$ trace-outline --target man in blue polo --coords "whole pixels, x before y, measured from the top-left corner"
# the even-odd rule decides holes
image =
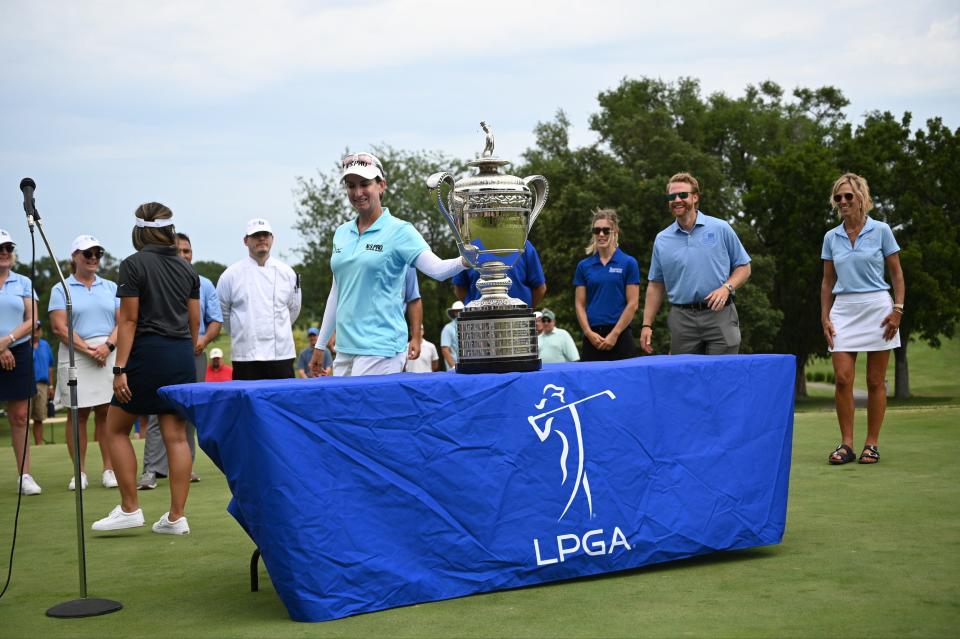
[[[751,276],[750,258],[733,229],[726,221],[706,215],[699,210],[699,183],[690,173],[679,173],[670,178],[667,186],[666,203],[677,220],[657,235],[654,244],[643,311],[643,323],[640,336],[641,346],[645,352],[652,353],[652,325],[665,295],[672,305],[668,316],[672,354],[737,354],[741,339],[738,316],[734,303],[734,292]]]
[[[545,295],[546,287],[545,278],[539,256],[534,246],[527,239],[524,249],[508,272],[512,283],[508,292],[509,296],[525,302],[531,309],[537,307]],[[453,277],[454,291],[457,298],[466,304],[480,298],[480,293],[476,286],[480,273],[475,269],[468,269]]]

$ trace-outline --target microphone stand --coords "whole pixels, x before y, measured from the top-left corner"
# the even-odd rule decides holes
[[[73,429],[74,453],[73,457],[74,475],[76,487],[75,494],[79,573],[80,598],[55,605],[46,611],[47,616],[61,618],[80,618],[108,614],[122,609],[122,604],[117,601],[88,597],[87,589],[83,511],[83,489],[81,480],[78,411],[77,373],[76,371],[73,321],[73,310],[71,293],[42,226],[39,214],[30,198],[31,206],[25,205],[29,230],[32,238],[36,226],[45,245],[65,294],[68,332],[67,347],[69,355],[68,380],[70,399],[70,417]]]

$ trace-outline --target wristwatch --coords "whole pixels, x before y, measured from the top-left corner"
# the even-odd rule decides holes
[[[113,375],[116,376],[123,374],[126,372],[126,367],[114,366],[113,369]]]
[[[106,342],[105,342],[110,352],[114,352],[116,348],[115,344],[108,341]]]
[[[732,284],[728,283],[724,284],[724,285],[728,290],[731,295],[735,293],[735,290]]]

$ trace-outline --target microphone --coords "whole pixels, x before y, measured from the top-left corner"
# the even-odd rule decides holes
[[[33,179],[26,177],[21,180],[20,184],[20,188],[24,196],[24,210],[28,218],[28,223],[32,226],[34,219],[40,219],[35,207],[35,203],[33,195],[36,185]]]

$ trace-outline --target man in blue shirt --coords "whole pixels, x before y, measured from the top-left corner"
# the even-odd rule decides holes
[[[456,366],[458,355],[458,345],[457,320],[464,307],[464,303],[458,300],[454,302],[447,311],[448,317],[452,320],[443,327],[441,334],[441,354],[445,362],[446,370],[453,370]]]
[[[53,385],[55,361],[49,343],[42,338],[42,329],[38,321],[33,334],[33,342],[34,374],[37,388],[37,392],[33,399],[31,409],[33,424],[34,444],[39,445],[44,444],[43,431],[43,420],[47,416],[48,402],[53,399],[54,391]]]
[[[207,278],[200,275],[200,309],[201,315],[197,342],[194,346],[196,378],[196,382],[204,382],[206,378],[207,363],[206,348],[219,334],[223,323],[223,317],[220,303],[214,284]],[[144,450],[144,470],[138,482],[138,488],[144,490],[156,488],[156,476],[165,477],[168,473],[168,461],[156,415],[150,415],[148,420]],[[180,256],[192,264],[193,254],[191,240],[185,233],[177,233],[177,243]],[[195,425],[188,421],[186,434],[193,461],[196,457]],[[201,479],[195,472],[191,472],[191,481],[196,482]]]
[[[750,258],[730,225],[723,220],[706,215],[699,211],[699,183],[690,173],[678,173],[669,179],[665,200],[676,221],[658,234],[654,243],[643,312],[643,322],[640,339],[643,350],[652,354],[652,324],[666,295],[671,305],[668,321],[671,335],[671,354],[737,354],[741,340],[738,315],[734,303],[734,292],[751,276]]]
[[[531,309],[538,306],[546,291],[545,277],[537,251],[531,242],[527,239],[523,252],[507,273],[512,282],[508,296],[524,301]],[[468,269],[453,277],[454,290],[457,298],[467,304],[479,298],[480,294],[476,286],[480,273],[475,269]]]

